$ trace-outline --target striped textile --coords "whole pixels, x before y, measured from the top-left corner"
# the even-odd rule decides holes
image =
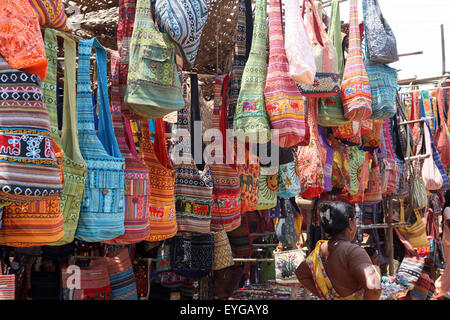
[[[233,61],[230,73],[230,82],[229,103],[227,113],[227,127],[232,129],[236,105],[240,90],[241,84],[241,80],[246,62],[247,59],[246,54],[247,28],[246,23],[246,2],[250,2],[249,8],[251,5],[251,0],[238,0],[237,22],[235,44],[233,51]]]
[[[90,266],[79,269],[80,273],[79,282],[80,288],[70,289],[69,287],[76,285],[76,271],[70,270],[67,268],[62,268],[61,270],[62,286],[63,290],[73,290],[73,296],[68,300],[111,300],[111,288],[106,257],[91,260]]]
[[[191,66],[194,66],[201,37],[204,26],[208,17],[209,1],[203,0],[156,0],[155,5],[155,14],[161,31],[169,34],[174,41],[181,49],[180,50],[184,57]]]
[[[107,265],[110,282],[111,290],[111,300],[137,300],[137,292],[135,278],[133,269],[130,258],[129,253],[127,248],[121,248],[116,252],[112,255],[107,257]]]
[[[341,85],[341,94],[344,110],[344,117],[356,121],[361,121],[370,118],[372,114],[372,97],[370,84],[363,61],[361,49],[361,43],[358,19],[358,0],[350,0],[350,12],[349,35],[349,41],[348,54],[344,70],[343,79]]]
[[[0,300],[15,300],[15,276],[16,275],[13,274],[9,275],[0,275]]]
[[[242,77],[240,90],[234,117],[233,130],[236,131],[242,130],[249,138],[249,142],[267,143],[271,138],[269,119],[265,109],[264,89],[267,75],[267,52],[266,48],[267,28],[266,20],[267,10],[267,0],[257,0],[256,2],[252,44],[250,54],[245,66]],[[250,137],[256,133],[256,137]]]
[[[29,3],[34,10],[38,17],[40,25],[49,28],[58,29],[56,30],[67,31],[71,29],[67,25],[67,21],[68,19],[66,15],[63,0],[28,0]]]
[[[215,149],[214,157],[219,163],[210,164],[211,172],[213,183],[211,216],[211,231],[225,230],[227,232],[234,230],[240,225],[241,221],[240,180],[236,169],[225,161],[224,150],[232,144],[224,141],[222,150]],[[226,122],[226,94],[228,91],[228,86],[229,76],[216,76],[215,85],[214,108],[212,118],[213,124],[213,128],[220,130],[222,134],[222,138],[226,138],[225,130]]]
[[[0,57],[0,160],[0,199],[7,201],[26,201],[59,199],[62,191],[62,187],[57,163],[50,133],[49,116],[41,89],[41,81],[36,75],[13,69]]]
[[[212,270],[220,270],[234,265],[233,256],[231,246],[227,234],[224,230],[220,230],[222,231],[214,232],[214,262]]]
[[[119,68],[119,84],[120,88],[121,110],[124,116],[130,119],[137,119],[138,117],[132,112],[130,110],[124,100],[126,91],[129,63],[129,52],[135,17],[136,11],[136,0],[119,0],[119,16],[117,32],[117,42],[120,59]]]
[[[429,139],[431,140],[432,152],[433,159],[440,172],[443,179],[443,184],[440,190],[443,191],[450,189],[450,184],[449,179],[447,175],[446,169],[442,163],[440,155],[433,139]],[[428,120],[425,120],[426,125],[425,130],[429,130],[430,136],[432,135],[432,134]]]
[[[81,204],[85,187],[85,177],[87,173],[87,166],[80,152],[77,130],[76,105],[76,44],[74,40],[60,33],[58,35],[64,39],[64,89],[63,110],[64,108],[62,134],[61,139],[57,133],[56,83],[54,91],[44,91],[46,102],[48,98],[55,103],[48,103],[51,127],[54,139],[64,149],[63,166],[64,179],[63,192],[61,199],[61,210],[63,214],[64,222],[64,238],[50,245],[62,245],[73,242],[78,222]],[[57,46],[56,39],[52,35],[51,29],[46,29],[46,44],[53,42],[48,48],[49,70],[45,83],[49,83],[51,88],[53,88],[52,79],[56,80],[56,68]],[[47,39],[47,31],[49,36]]]
[[[183,163],[175,165],[175,188],[176,214],[179,231],[209,233],[211,228],[211,214],[213,183],[210,167],[206,164],[203,171],[199,170],[193,159],[191,152],[190,139],[187,141],[176,141],[178,147],[182,147],[184,160]],[[191,124],[191,103],[186,103],[186,107],[178,111],[177,117],[178,119],[177,130],[184,129],[190,131]],[[199,95],[194,95],[191,91],[191,98]],[[193,87],[191,82],[191,88]]]
[[[445,168],[449,168],[450,164],[450,147],[449,149],[450,141],[450,131],[445,120],[445,115],[444,110],[445,106],[444,95],[446,93],[448,98],[450,95],[450,90],[447,88],[444,89],[440,88],[437,91],[437,107],[439,114],[440,123],[438,123],[438,127],[435,134],[434,139],[435,143],[440,155],[443,164]],[[446,90],[446,92],[443,91]]]
[[[175,182],[174,171],[168,157],[165,145],[164,132],[162,119],[155,119],[155,142],[153,145],[150,138],[149,121],[146,119],[141,121],[141,131],[140,152],[142,158],[149,169],[150,193],[150,198],[149,202],[150,210],[150,234],[146,241],[159,241],[173,237],[177,232],[178,228],[175,210],[174,193],[174,186]],[[159,158],[156,153],[157,149],[157,143],[159,143],[160,149]]]
[[[309,131],[306,108],[307,106],[305,97],[301,95],[299,90],[290,75],[288,62],[284,45],[281,6],[281,0],[269,0],[269,41],[270,45],[268,69],[264,92],[266,103],[265,107],[270,123],[272,129],[278,130],[279,138],[279,146],[284,148],[299,145],[307,145],[309,142]]]
[[[113,53],[111,57],[111,78],[111,108],[112,124],[122,157],[125,159],[125,216],[124,223],[125,233],[117,238],[106,241],[106,243],[113,244],[128,244],[142,241],[148,237],[150,233],[149,215],[150,215],[149,203],[150,185],[148,168],[142,160],[138,158],[130,128],[128,133],[125,129],[125,122],[130,123],[128,119],[122,116],[121,111],[121,105],[119,87],[119,61],[120,57],[117,53]]]
[[[79,51],[77,89],[77,106],[78,134],[81,153],[88,166],[85,193],[81,207],[77,231],[75,237],[80,240],[91,242],[110,240],[124,234],[124,186],[124,160],[121,156],[117,142],[112,129],[107,88],[106,52],[96,38],[79,42]],[[90,76],[90,58],[93,45],[96,49],[98,84],[99,132],[97,137],[94,125],[92,109],[92,96]]]

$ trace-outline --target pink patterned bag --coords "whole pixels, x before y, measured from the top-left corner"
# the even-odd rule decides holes
[[[360,34],[358,20],[358,9],[357,0],[350,0],[350,14],[349,37],[349,43],[348,54],[341,85],[341,94],[344,110],[344,117],[351,120],[358,121],[368,119],[372,114],[372,97],[370,85],[363,61]]]
[[[269,0],[269,36],[270,46],[268,72],[264,91],[266,106],[266,111],[273,129],[278,130],[279,136],[279,146],[284,148],[299,145],[307,145],[309,142],[309,135],[305,133],[309,131],[307,119],[306,106],[306,98],[301,95],[294,81],[290,76],[288,62],[284,45],[281,6],[281,0]]]

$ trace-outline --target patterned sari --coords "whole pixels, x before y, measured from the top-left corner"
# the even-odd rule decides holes
[[[319,298],[323,300],[363,300],[364,289],[362,289],[348,296],[342,297],[337,293],[333,287],[331,282],[325,271],[325,268],[322,262],[320,255],[320,245],[328,240],[319,240],[316,245],[315,248],[306,259],[306,262],[310,269],[312,273],[315,285],[319,295]]]

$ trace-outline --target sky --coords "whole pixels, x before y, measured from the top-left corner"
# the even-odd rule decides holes
[[[378,0],[382,13],[393,31],[396,38],[398,54],[423,51],[423,54],[403,57],[397,62],[389,64],[392,68],[401,69],[398,73],[399,80],[412,78],[416,76],[419,78],[424,78],[438,76],[442,74],[442,53],[440,24],[444,24],[444,31],[446,62],[446,71],[450,71],[450,0]],[[340,9],[341,21],[349,22],[349,1],[340,3]],[[359,0],[359,20],[362,21],[362,1]],[[331,13],[331,7],[324,8],[328,15]]]

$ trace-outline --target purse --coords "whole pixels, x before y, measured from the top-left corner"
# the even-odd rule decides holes
[[[361,137],[362,143],[363,146],[370,150],[374,150],[380,147],[382,136],[384,121],[382,120],[372,120],[373,124],[372,129],[370,133],[366,134],[361,133]]]
[[[150,193],[150,209],[150,234],[146,241],[159,241],[173,237],[177,232],[178,228],[175,207],[174,193],[175,177],[175,173],[167,153],[164,135],[164,125],[161,119],[155,119],[155,129],[154,144],[151,140],[149,125],[149,121],[146,119],[141,120],[140,141],[140,155],[149,169]]]
[[[297,84],[301,94],[308,97],[313,97],[315,98],[333,96],[339,94],[340,86],[340,78],[338,66],[338,59],[336,49],[331,41],[327,36],[322,22],[320,18],[316,7],[313,1],[309,0],[304,0],[302,8],[302,17],[305,21],[305,15],[307,4],[309,4],[308,12],[306,17],[308,25],[307,30],[312,38],[314,59],[315,59],[316,71],[313,84]]]
[[[273,254],[275,262],[275,277],[276,283],[283,284],[295,283],[299,283],[295,272],[300,264],[305,260],[305,254],[299,243],[298,243],[297,249],[282,251],[284,250],[277,250],[273,251]]]
[[[255,163],[251,163],[249,157],[249,150],[244,149],[245,155],[245,163],[241,164],[237,163],[236,165],[239,178],[240,182],[241,198],[241,214],[249,211],[253,211],[257,209],[258,203],[258,183],[260,175],[260,169],[259,160]],[[235,147],[239,148],[239,143],[237,143]]]
[[[289,74],[289,67],[284,44],[281,5],[281,0],[269,0],[269,40],[270,44],[268,70],[264,91],[265,105],[271,128],[277,131],[280,147],[288,147],[298,145],[307,145],[309,142],[309,135],[305,132],[309,132],[306,107],[306,98],[301,95],[294,81]]]
[[[397,49],[396,40],[391,28],[382,13],[377,0],[363,0],[363,7],[364,23],[367,46],[371,61],[381,63],[391,63],[399,60]]]
[[[20,69],[14,72],[22,72],[38,76],[41,80],[31,79],[31,82],[44,81],[46,76],[48,62],[46,58],[44,45],[39,23],[38,16],[28,0],[19,0],[15,1],[3,0],[0,3],[0,54],[9,66],[5,69]],[[6,79],[1,82],[7,84],[12,79]],[[30,80],[30,78],[26,80],[20,80],[25,82]],[[21,83],[14,81],[17,84]]]
[[[124,199],[124,160],[121,155],[112,127],[107,86],[106,51],[95,37],[89,40],[83,40],[79,42],[77,101],[78,135],[81,153],[88,167],[85,188],[85,194],[81,206],[79,219],[75,237],[80,240],[91,242],[110,240],[124,234],[124,220],[125,216]],[[98,82],[98,102],[99,114],[98,137],[95,130],[92,109],[92,97],[90,76],[90,58],[93,45],[96,49]]]
[[[420,276],[424,267],[425,261],[422,257],[420,257],[411,245],[407,239],[401,234],[397,228],[394,229],[399,239],[405,247],[405,255],[397,270],[397,274],[400,274],[407,278],[410,283],[416,283]]]
[[[368,154],[371,159],[371,163],[369,173],[368,184],[367,188],[364,193],[364,203],[374,203],[381,202],[382,198],[382,188],[380,176],[380,168],[376,154]]]
[[[296,245],[299,240],[299,236],[296,230],[295,225],[295,217],[296,213],[299,214],[297,206],[292,203],[290,199],[280,199],[280,203],[281,215],[277,222],[275,226],[275,234],[278,241],[284,245],[288,246],[292,248],[296,246]]]
[[[324,166],[322,160],[323,154],[320,150],[317,126],[317,98],[308,98],[308,118],[310,130],[311,131],[310,142],[308,146],[298,147],[297,154],[298,163],[297,166],[297,173],[300,179],[301,192],[301,196],[305,198],[313,198],[318,196],[323,192],[324,184]]]
[[[258,201],[257,210],[261,210],[268,209],[272,208],[276,206],[278,190],[278,176],[279,166],[266,166],[260,165],[260,175],[258,181],[258,196],[257,194]]]
[[[252,35],[252,4],[251,0],[239,0],[237,6],[236,18],[237,20],[235,32],[236,33],[235,44],[233,50],[233,60],[230,73],[229,107],[228,105],[227,116],[227,128],[232,129],[233,127],[234,117],[241,86],[242,77],[245,65],[249,54]]]
[[[412,206],[413,213],[410,217],[409,222],[414,216],[415,222],[408,226],[404,226],[398,227],[399,232],[403,235],[406,240],[410,243],[413,248],[419,248],[428,246],[428,242],[426,232],[426,228],[421,215],[419,209],[414,209]],[[405,222],[404,214],[404,210],[400,210],[400,222]]]
[[[234,230],[241,224],[241,198],[240,181],[236,167],[227,163],[225,157],[227,145],[225,129],[226,125],[227,95],[229,76],[216,76],[215,87],[215,99],[213,115],[213,127],[221,132],[223,145],[222,150],[214,148],[215,153],[214,156],[215,163],[210,164],[213,188],[212,194],[211,217],[211,231],[225,230],[227,232]]]
[[[114,252],[107,253],[106,263],[110,281],[111,291],[111,300],[138,300],[136,287],[135,276],[128,250],[127,248],[121,248]]]
[[[318,135],[320,143],[322,147],[325,151],[326,155],[323,160],[323,166],[324,180],[323,191],[328,192],[332,191],[332,174],[334,154],[335,151],[328,141],[327,130],[323,127],[319,125],[318,128]]]
[[[425,146],[426,154],[429,154],[430,156],[424,160],[422,167],[422,179],[427,190],[438,190],[442,188],[443,182],[443,178],[440,173],[440,172],[431,156],[432,150],[431,145],[431,135],[430,131],[426,128],[424,128]]]
[[[102,257],[91,261],[90,265],[86,267],[80,267],[79,271],[79,287],[73,288],[74,284],[77,284],[77,280],[73,281],[74,274],[72,270],[68,270],[71,266],[67,268],[62,268],[61,271],[62,286],[63,290],[71,292],[68,299],[66,298],[63,300],[111,300],[111,287],[109,275],[106,263],[106,257]]]
[[[151,0],[137,0],[136,8],[136,12],[129,52],[129,65],[126,91],[124,100],[129,110],[138,116],[146,118],[160,118],[171,112],[176,111],[184,107],[184,103],[175,55],[175,46],[168,34],[158,31],[152,18],[151,7]]]
[[[344,125],[350,122],[350,120],[344,117],[344,111],[340,94],[335,96],[320,98],[318,112],[318,124],[325,127],[332,127]],[[330,23],[328,30],[328,37],[333,44],[336,50],[340,82],[342,79],[344,68],[344,62],[342,46],[341,31],[341,25],[339,5],[339,1],[333,0],[331,4],[332,8],[331,10]]]
[[[442,178],[443,182],[442,186],[440,190],[443,191],[450,189],[450,183],[447,174],[446,170],[443,165],[440,155],[432,138],[430,140],[432,152],[433,160],[439,171]],[[425,120],[425,123],[424,130],[428,130],[431,136],[431,131],[428,120]]]
[[[347,60],[346,60],[341,88],[341,96],[343,104],[345,118],[355,121],[360,121],[371,118],[372,113],[372,97],[370,83],[364,65],[361,50],[361,44],[358,17],[358,0],[350,0],[349,44]]]
[[[242,214],[241,218],[241,222],[240,226],[232,231],[228,232],[227,233],[228,238],[231,246],[233,257],[250,257],[252,253],[252,238],[249,234],[249,229],[248,222],[246,214]]]
[[[227,234],[225,230],[220,230],[222,231],[214,232],[214,263],[212,267],[213,271],[224,269],[234,265],[233,255],[230,243]]]
[[[184,233],[183,235],[177,236],[171,239],[170,256],[172,269],[177,274],[189,278],[201,278],[209,274],[214,264],[214,233],[206,233],[199,235],[188,234]]]
[[[208,16],[209,3],[205,0],[156,0],[155,5],[155,15],[161,32],[168,34],[179,47],[183,56],[191,66],[194,66],[201,38],[202,32]]]
[[[213,182],[209,165],[202,164],[198,166],[194,161],[194,153],[193,149],[194,145],[193,141],[187,141],[179,140],[178,144],[184,151],[189,149],[191,152],[182,152],[186,159],[183,163],[175,163],[175,201],[177,222],[179,231],[209,233],[211,228],[211,218],[213,204],[212,200]],[[186,105],[186,107],[178,111],[177,119],[178,117],[177,130],[188,130],[191,134],[191,139],[195,135],[192,122],[200,120],[198,100],[198,87],[196,75],[191,75],[191,103]]]
[[[442,162],[444,168],[448,168],[450,164],[450,150],[449,146],[450,142],[450,131],[445,120],[446,116],[444,110],[448,110],[448,88],[437,88],[437,98],[438,120],[438,126],[434,136],[434,140]]]
[[[65,12],[65,8],[63,0],[28,0],[29,3],[34,10],[39,20],[40,25],[47,28],[52,28],[57,30],[66,31],[70,31],[68,24],[68,20],[67,16]]]
[[[316,67],[311,39],[307,33],[300,8],[300,0],[284,0],[285,12],[285,41],[286,55],[290,77],[297,83],[313,85],[316,72]]]
[[[235,135],[238,140],[261,143],[265,143],[271,140],[271,135],[269,121],[265,108],[264,88],[267,76],[267,52],[266,48],[267,28],[266,20],[267,10],[267,0],[257,0],[256,5],[251,50],[243,72],[241,86],[234,116],[233,129]]]
[[[0,200],[4,201],[23,202],[46,200],[57,200],[61,198],[62,188],[60,173],[55,153],[55,146],[52,140],[50,129],[48,112],[41,89],[41,81],[38,76],[14,69],[10,66],[0,57],[0,89],[2,93],[0,131],[0,156],[3,160],[1,166],[1,170],[4,174],[0,186]]]
[[[385,180],[383,180],[383,186],[386,185],[385,192],[384,190],[383,194],[391,194],[395,193],[399,174],[399,169],[397,163],[395,159],[391,141],[392,141],[389,128],[389,120],[385,119],[383,122],[383,136],[384,142],[386,149],[386,166],[384,167],[385,173]]]
[[[297,163],[296,155],[292,148],[292,147],[287,148],[283,148],[279,147],[279,158],[280,164],[278,174],[278,190],[277,197],[288,199],[297,195],[301,192],[300,181],[296,171],[296,167]]]
[[[135,276],[136,284],[136,288],[138,300],[148,300],[151,288],[151,277],[152,269],[151,264],[149,259],[143,259],[145,260],[133,261],[133,271]]]
[[[128,119],[122,116],[121,109],[119,82],[119,57],[117,53],[112,53],[111,58],[111,110],[112,124],[121,154],[125,161],[125,168],[124,172],[125,184],[125,189],[124,193],[125,205],[124,234],[116,238],[104,242],[111,244],[129,244],[139,242],[144,240],[150,235],[150,223],[149,196],[150,192],[149,171],[143,160],[138,158]]]
[[[5,275],[0,274],[0,299],[1,301],[6,300],[15,300],[15,293],[16,285],[15,287],[16,278],[15,274]]]

